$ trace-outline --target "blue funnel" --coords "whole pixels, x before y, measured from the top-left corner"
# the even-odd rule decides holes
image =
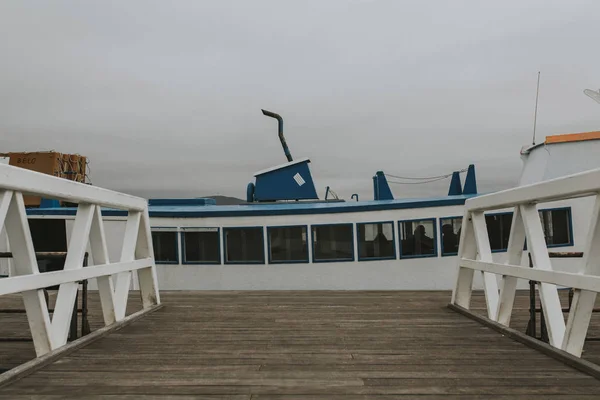
[[[462,186],[460,178],[460,172],[456,171],[452,173],[452,177],[449,188],[448,195],[449,196],[457,195],[461,195],[462,193]]]
[[[463,194],[477,194],[477,187],[475,171],[475,167],[472,163],[468,168],[467,175],[465,180],[465,184],[463,190]]]
[[[393,200],[394,198],[384,173],[381,171],[377,171],[375,176],[373,177],[374,193],[374,200]]]

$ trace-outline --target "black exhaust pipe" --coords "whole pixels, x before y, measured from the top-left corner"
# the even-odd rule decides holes
[[[280,140],[286,157],[289,162],[293,161],[293,159],[285,140],[283,133],[283,118],[278,114],[262,109],[262,113],[266,116],[277,119],[278,123],[278,135]]]

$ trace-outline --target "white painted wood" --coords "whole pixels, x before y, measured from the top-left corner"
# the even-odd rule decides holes
[[[13,194],[13,192],[8,190],[0,190],[0,232],[2,232],[2,228],[4,225],[5,218],[7,214],[9,207]]]
[[[533,280],[566,287],[578,287],[584,290],[600,292],[600,277],[596,276],[588,276],[576,273],[548,270],[542,270],[522,266],[508,265],[501,263],[487,262],[489,263],[472,260],[461,260],[460,264],[462,268],[488,272],[496,274],[513,276],[522,279]]]
[[[151,268],[139,269],[137,272],[140,294],[143,306],[145,308],[155,305],[160,303],[160,297],[158,289],[158,281],[155,268]],[[151,233],[150,221],[148,212],[147,210],[141,214],[138,236],[135,253],[136,259],[145,259],[150,258],[152,261],[152,265],[154,265],[154,254]]]
[[[20,293],[62,284],[66,282],[70,282],[107,276],[125,271],[134,271],[149,268],[154,264],[152,258],[146,258],[132,261],[112,263],[108,264],[91,266],[80,269],[32,274],[27,274],[16,276],[12,278],[5,278],[0,280],[0,295]]]
[[[520,207],[521,212],[527,239],[528,246],[532,259],[534,268],[551,271],[552,267],[547,248],[540,218],[536,206],[531,204],[527,204]],[[556,347],[561,347],[565,331],[565,323],[556,284],[540,283],[539,289],[540,300],[544,310],[544,315],[550,343]]]
[[[78,208],[64,266],[65,271],[75,270],[83,268],[83,263],[93,218],[94,214],[95,206],[90,204],[80,204]],[[75,302],[79,286],[78,281],[62,283],[59,288],[52,320],[52,330],[54,346],[61,346],[67,343],[70,322],[72,318]]]
[[[465,259],[470,259],[475,260],[477,255],[477,249],[472,222],[471,213],[465,210],[463,217],[461,227],[461,234],[459,242],[458,258],[459,262],[455,286],[452,295],[451,303],[458,305],[469,310],[472,291],[474,275],[474,271],[466,268],[461,268],[460,260]]]
[[[472,221],[477,249],[480,261],[487,262],[492,262],[493,260],[484,213],[482,212],[472,212]],[[499,298],[498,285],[497,280],[495,275],[486,272],[482,272],[483,281],[488,317],[493,320],[496,320]]]
[[[0,190],[0,248],[3,248],[3,251],[10,251],[10,246],[8,242],[8,237],[4,233],[4,223],[5,219],[12,196],[13,192],[11,191]],[[5,273],[10,277],[14,275],[12,268],[12,264],[11,259],[0,259],[0,274]]]
[[[90,233],[90,242],[91,254],[95,265],[109,264],[109,257],[104,228],[100,207],[95,207]],[[101,276],[97,278],[97,283],[105,325],[109,325],[116,322],[113,296],[114,292],[112,277],[110,275],[106,276]]]
[[[507,259],[506,264],[511,265],[518,265],[521,263],[525,241],[525,232],[520,207],[518,206],[514,209],[508,246],[507,247]],[[497,314],[497,321],[505,326],[509,326],[514,303],[517,285],[518,281],[516,277],[503,275],[501,283],[500,296]]]
[[[470,211],[476,211],[491,210],[516,206],[535,202],[539,203],[563,199],[594,195],[600,190],[600,169],[594,169],[589,171],[583,172],[528,185],[518,187],[483,196],[479,196],[468,200],[465,205],[466,209]]]
[[[574,290],[574,294],[563,340],[562,349],[579,357],[581,356],[589,325],[596,299],[597,293],[593,291],[586,291],[578,288]],[[584,275],[589,276],[595,276],[600,275],[600,195],[597,194],[592,214],[590,226],[586,241],[582,262],[583,266],[582,270]]]
[[[136,247],[138,240],[138,235],[140,226],[141,212],[134,211],[130,211],[127,220],[120,261],[125,262],[134,260]],[[116,275],[114,299],[115,307],[115,316],[118,321],[124,318],[125,316],[128,295],[131,283],[131,277],[132,275],[130,271],[126,271]]]
[[[18,192],[13,194],[5,220],[5,225],[13,256],[15,274],[20,276],[25,274],[28,278],[40,276],[27,218],[22,194]],[[42,290],[29,290],[22,293],[25,308],[37,356],[43,355],[53,349],[51,330],[51,324],[45,299]],[[1,279],[0,282],[4,285],[10,285],[18,277]]]
[[[145,199],[69,180],[17,167],[0,164],[0,188],[21,192],[22,193],[40,195],[45,197],[78,203],[83,202],[104,206],[130,210],[141,211],[147,207],[147,202]]]
[[[123,318],[133,271],[143,270],[139,274],[143,282],[143,303],[145,308],[160,303],[149,225],[147,200],[11,166],[0,165],[0,233],[5,231],[13,257],[15,276],[0,280],[0,295],[22,293],[36,352],[40,356],[66,344],[69,328],[74,309],[79,280],[98,278],[105,323],[109,325]],[[39,271],[23,200],[23,193],[70,201],[79,204],[69,239],[69,246],[63,270],[43,273]],[[130,216],[127,233],[124,239],[121,262],[110,263],[100,206],[106,206],[127,210]],[[50,319],[42,288],[60,285],[52,322]],[[83,268],[83,261],[88,244],[95,265]],[[115,274],[120,276],[114,287],[110,276]],[[143,232],[140,228],[140,215],[144,215]]]

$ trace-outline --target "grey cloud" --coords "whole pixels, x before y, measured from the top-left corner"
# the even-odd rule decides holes
[[[542,70],[537,141],[550,134],[597,130],[600,107],[582,94],[582,89],[600,87],[597,23],[600,4],[593,1],[506,1],[498,3],[474,1],[330,1],[293,2],[271,1],[128,1],[69,1],[41,2],[28,0],[0,2],[0,148],[4,151],[30,151],[50,149],[87,155],[91,160],[93,184],[146,196],[198,196],[218,193],[242,197],[255,171],[284,162],[274,123],[259,112],[264,107],[284,115],[286,137],[295,158],[308,156],[321,197],[327,184],[345,199],[358,192],[363,200],[371,197],[371,176],[378,170],[404,175],[439,175],[476,163],[481,191],[499,190],[516,184],[520,169],[519,148],[531,140],[536,72]],[[396,196],[417,196],[445,194],[448,181],[426,185],[393,186]]]

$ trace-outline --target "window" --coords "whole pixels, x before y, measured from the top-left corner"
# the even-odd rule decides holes
[[[425,219],[423,220],[403,221],[399,222],[400,238],[400,254],[401,258],[421,257],[430,256],[436,256],[436,238],[435,219]]]
[[[269,242],[269,262],[274,263],[297,262],[309,262],[308,253],[307,226],[289,226],[287,227],[267,227]]]
[[[461,229],[462,223],[462,217],[451,217],[449,218],[441,218],[440,221],[441,231],[441,250],[442,256],[449,256],[458,254],[458,248],[460,240]]]
[[[28,222],[31,234],[34,250],[37,252],[67,252],[67,244],[66,221],[63,219],[29,218]],[[47,272],[63,270],[66,258],[66,254],[64,257],[54,257],[50,259],[44,258],[38,260],[38,266],[41,272]]]
[[[333,225],[320,225],[312,226],[313,248],[313,261],[354,261],[353,231],[353,224],[335,224]]]
[[[490,245],[492,251],[505,251],[507,250],[511,227],[512,223],[513,213],[502,213],[486,215],[485,217]]]
[[[226,263],[264,263],[265,259],[264,252],[264,248],[263,227],[245,227],[243,228],[224,228]]]
[[[221,264],[220,249],[219,228],[185,228],[182,234],[183,258],[183,264]]]
[[[560,209],[554,209],[540,210],[539,212],[546,241],[548,247],[568,246],[573,245],[572,236],[571,213],[571,208],[562,208]]]
[[[395,259],[395,248],[393,226],[393,222],[383,222],[381,223],[361,223],[357,224],[358,245],[358,250],[359,260]]]
[[[178,234],[176,230],[172,228],[156,228],[152,230],[152,237],[154,252],[155,263],[172,264],[179,264],[178,251]]]

